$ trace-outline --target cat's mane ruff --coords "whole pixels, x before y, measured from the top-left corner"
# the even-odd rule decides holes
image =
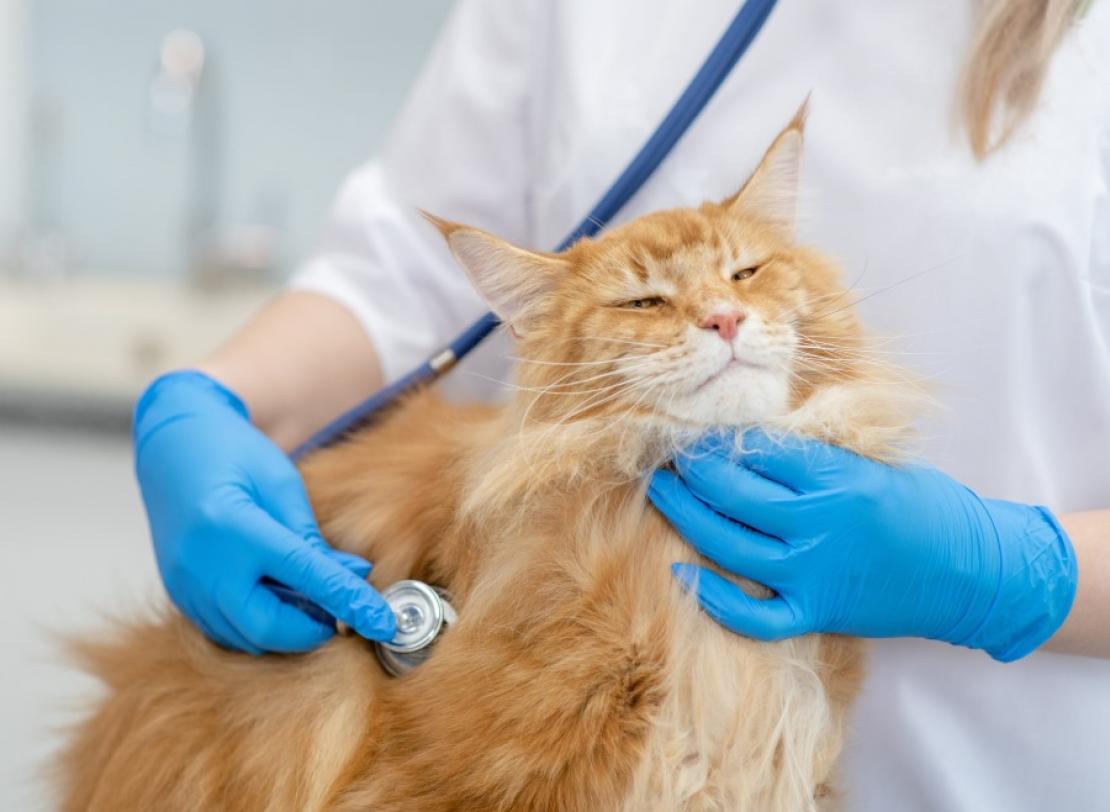
[[[875,361],[868,380],[855,380],[830,384],[816,391],[802,404],[782,417],[769,421],[764,427],[769,433],[796,434],[839,445],[867,457],[890,464],[901,464],[912,457],[916,440],[915,421],[930,402],[923,384],[908,377],[893,366]]]
[[[867,340],[862,340],[843,373],[835,374],[805,394],[805,398],[784,414],[753,424],[698,426],[656,415],[620,414],[621,426],[614,430],[610,413],[577,420],[529,421],[530,399],[517,397],[505,407],[492,434],[498,438],[474,460],[467,482],[462,512],[476,516],[528,498],[533,493],[558,483],[567,488],[586,481],[597,487],[622,485],[645,477],[651,471],[663,465],[707,430],[735,431],[737,455],[742,453],[742,430],[758,426],[772,436],[792,434],[834,443],[873,459],[893,464],[909,459],[913,450],[915,421],[928,399],[924,387],[900,369],[869,350]]]

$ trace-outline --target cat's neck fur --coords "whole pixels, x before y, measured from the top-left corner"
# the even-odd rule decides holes
[[[512,503],[518,515],[525,515],[533,504],[549,504],[561,494],[570,495],[589,488],[597,491],[620,490],[637,486],[650,471],[668,461],[677,449],[696,438],[699,431],[644,414],[627,414],[618,419],[609,414],[566,422],[539,420],[528,416],[529,401],[519,398],[506,405],[493,418],[490,435],[497,438],[490,446],[476,447],[470,457],[467,495],[462,512],[468,515],[486,514]]]
[[[531,503],[585,488],[612,489],[638,485],[652,470],[668,462],[677,450],[689,444],[711,427],[688,424],[642,410],[599,414],[580,419],[537,418],[533,399],[518,395],[492,416],[488,432],[472,446],[467,463],[468,494],[462,506],[463,515],[480,516],[514,503],[522,516]],[[815,388],[785,414],[766,418],[760,425],[773,432],[794,432],[839,444],[866,456],[892,463],[903,458],[915,415],[924,394],[887,365],[870,360],[866,377],[853,376]]]

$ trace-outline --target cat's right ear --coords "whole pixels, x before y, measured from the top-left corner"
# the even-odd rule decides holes
[[[725,208],[736,211],[747,211],[773,224],[788,234],[793,234],[797,213],[805,124],[808,112],[808,96],[792,119],[773,141],[756,169],[740,191],[724,202]]]
[[[521,249],[484,231],[445,220],[422,210],[421,214],[443,234],[452,253],[465,270],[471,281],[496,315],[519,337],[528,333],[544,301],[553,290],[560,274],[566,271],[568,263],[557,255]]]

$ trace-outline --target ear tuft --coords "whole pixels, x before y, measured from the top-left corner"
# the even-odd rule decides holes
[[[427,221],[437,228],[437,229],[446,239],[453,232],[463,227],[460,224],[447,220],[423,209],[417,208],[418,213]]]
[[[559,272],[566,268],[566,261],[555,255],[534,252],[519,248],[487,232],[447,220],[420,209],[420,214],[437,228],[445,238],[452,253],[466,272],[472,283],[493,311],[518,336],[528,333],[547,297],[554,288]]]
[[[805,126],[808,114],[809,96],[805,99],[785,128],[778,134],[764,155],[759,165],[740,191],[726,201],[724,205],[729,209],[741,210],[769,221],[789,234],[793,233],[796,224]]]
[[[796,130],[800,133],[804,134],[805,125],[807,121],[809,112],[809,105],[812,92],[807,93],[801,104],[788,124],[783,131]]]

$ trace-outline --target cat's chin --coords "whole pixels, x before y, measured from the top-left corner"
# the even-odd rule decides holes
[[[674,398],[661,404],[663,413],[676,420],[693,427],[747,426],[780,418],[789,410],[790,390],[787,376],[766,369],[740,368],[721,378],[682,397]]]

